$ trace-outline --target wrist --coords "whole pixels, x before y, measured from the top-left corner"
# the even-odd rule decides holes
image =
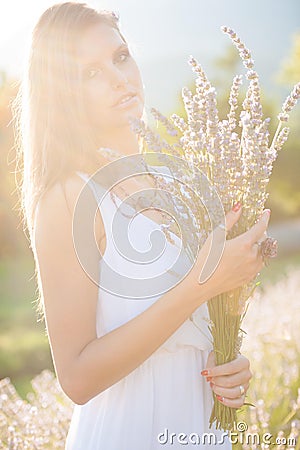
[[[193,274],[189,273],[181,282],[178,286],[182,289],[182,294],[186,301],[188,301],[194,311],[196,309],[211,298],[215,296],[216,294],[211,282],[210,279],[200,284],[198,280],[199,274],[197,277]]]

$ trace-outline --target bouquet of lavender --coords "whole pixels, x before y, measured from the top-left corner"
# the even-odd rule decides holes
[[[177,137],[177,142],[170,144],[156,134],[141,121],[137,120],[133,121],[133,129],[145,140],[150,151],[165,153],[183,158],[204,174],[217,191],[226,213],[237,200],[241,201],[243,210],[241,218],[228,233],[228,237],[232,238],[248,230],[262,213],[268,194],[266,190],[275,160],[288,137],[289,129],[282,125],[289,119],[289,113],[295,105],[300,96],[300,82],[296,85],[284,103],[278,116],[279,124],[273,139],[270,139],[269,118],[263,118],[259,81],[250,52],[232,29],[222,26],[222,31],[229,36],[238,50],[243,63],[247,70],[246,77],[248,85],[241,112],[237,115],[239,90],[242,83],[242,76],[238,75],[234,77],[229,97],[229,111],[226,120],[219,120],[216,97],[216,91],[195,58],[190,57],[189,63],[196,74],[194,95],[186,86],[182,90],[182,94],[187,120],[172,113],[170,120],[155,109],[151,109],[154,118],[163,124],[170,135]],[[210,317],[210,330],[212,335],[216,364],[222,364],[236,358],[241,346],[243,334],[241,324],[247,309],[248,301],[258,283],[253,281],[230,292],[223,293],[207,301]],[[236,420],[236,410],[225,406],[215,399],[210,421],[210,427],[215,421],[217,429],[232,430]],[[210,233],[210,220],[202,207],[196,207],[195,198],[191,195],[184,200],[190,205],[200,227],[201,233],[198,237],[201,246]],[[182,197],[182,190],[179,186],[174,194]],[[191,191],[199,191],[199,184],[194,184]],[[155,179],[157,186],[164,189],[164,185],[160,186],[159,179]]]

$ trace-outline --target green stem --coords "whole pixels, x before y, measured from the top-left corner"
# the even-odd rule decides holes
[[[270,149],[273,149],[274,146],[277,138],[281,129],[282,125],[282,123],[280,120],[274,136],[271,144]]]

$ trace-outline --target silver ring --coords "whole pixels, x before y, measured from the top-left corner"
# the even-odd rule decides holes
[[[240,396],[243,396],[245,392],[244,386],[242,385],[239,386],[240,392]]]

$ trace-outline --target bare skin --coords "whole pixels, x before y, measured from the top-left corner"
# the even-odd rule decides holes
[[[249,231],[234,239],[226,241],[224,252],[217,270],[208,281],[200,285],[198,279],[209,245],[209,239],[202,249],[193,268],[182,282],[166,293],[149,308],[128,322],[101,337],[97,337],[95,320],[98,295],[98,287],[86,274],[79,263],[74,248],[72,236],[72,220],[61,188],[58,183],[41,199],[36,216],[33,248],[35,253],[42,289],[47,327],[55,369],[60,383],[66,394],[77,404],[83,404],[129,374],[154,353],[191,315],[200,305],[219,293],[228,291],[253,279],[264,265],[255,242],[262,238],[267,228],[269,217],[267,211]],[[138,153],[137,142],[129,128],[128,115],[140,116],[143,103],[139,73],[133,61],[127,61],[123,67],[116,58],[116,49],[123,42],[117,33],[104,24],[91,29],[84,37],[79,52],[81,62],[95,57],[88,52],[96,48],[95,39],[105,43],[105,53],[101,55],[99,79],[92,77],[93,85],[88,84],[86,93],[90,110],[90,116],[94,118],[97,130],[108,130],[106,134],[99,133],[99,144],[116,148],[125,154]],[[241,356],[230,363],[215,367],[212,355],[206,363],[213,377],[214,391],[225,397],[224,403],[236,408],[241,407],[245,399],[239,395],[239,386],[243,385],[247,392],[251,375],[248,358]],[[72,213],[84,182],[76,175],[67,181],[66,188],[67,200]],[[135,102],[126,109],[111,112],[110,108],[117,98],[129,90],[137,92]],[[99,212],[97,212],[95,227],[96,239],[103,255],[106,246],[104,226]],[[92,267],[97,271],[99,261],[94,246],[88,244],[87,250]],[[241,209],[237,212],[230,211],[226,217],[226,225],[229,230],[241,215]],[[94,200],[92,194],[86,210],[93,211]],[[99,98],[107,98],[106,102],[99,102]]]

